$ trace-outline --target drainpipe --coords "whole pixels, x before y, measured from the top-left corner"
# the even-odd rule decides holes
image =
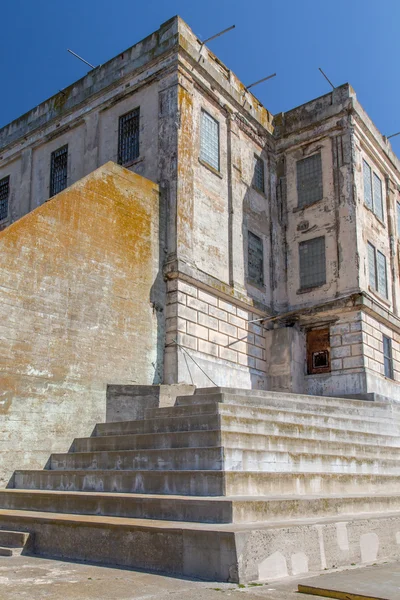
[[[233,269],[233,195],[233,175],[232,171],[233,167],[232,162],[232,117],[233,119],[232,111],[225,104],[227,127],[227,181],[228,203],[228,262],[229,284],[232,288],[234,284]]]

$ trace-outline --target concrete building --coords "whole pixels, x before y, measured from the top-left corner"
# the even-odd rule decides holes
[[[1,226],[5,228],[110,160],[156,183],[160,190],[159,270],[154,276],[153,293],[140,299],[152,308],[157,323],[156,348],[149,348],[141,361],[147,362],[140,383],[190,383],[333,395],[378,394],[400,400],[400,165],[389,144],[369,119],[348,83],[289,112],[272,115],[177,16],[162,25],[159,30],[0,130],[0,196]]]

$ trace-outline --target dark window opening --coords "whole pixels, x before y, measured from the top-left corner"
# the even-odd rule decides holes
[[[0,180],[0,221],[6,219],[8,215],[9,196],[10,188],[9,184],[10,180],[9,176],[8,176]]]
[[[139,157],[139,130],[140,108],[137,108],[119,118],[118,156],[118,162],[120,165],[124,165],[133,161]]]
[[[304,207],[310,205],[322,199],[323,195],[322,169],[321,154],[319,153],[297,161],[296,165],[297,169],[297,179],[298,207]]]
[[[248,281],[262,287],[264,286],[264,267],[263,244],[262,239],[258,236],[249,231],[248,232]]]
[[[254,167],[253,186],[255,189],[263,193],[265,192],[264,169],[264,161],[260,157],[254,156]]]
[[[392,341],[388,336],[383,335],[383,343],[384,365],[384,373],[387,378],[394,379],[393,368],[392,345]]]
[[[51,197],[59,193],[67,187],[67,174],[68,152],[68,144],[54,151],[51,155],[50,188],[50,197]]]
[[[331,369],[330,364],[330,344],[329,329],[315,329],[307,332],[307,370],[308,374],[329,373]]]
[[[299,243],[299,258],[300,280],[300,289],[306,289],[322,285],[326,283],[326,269],[325,246],[325,237],[323,236]]]

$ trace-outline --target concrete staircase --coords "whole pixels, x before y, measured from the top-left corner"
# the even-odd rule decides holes
[[[400,557],[400,431],[399,410],[396,404],[219,388],[198,389],[193,396],[179,397],[174,407],[147,409],[143,420],[97,424],[93,437],[75,439],[69,454],[52,454],[45,471],[15,471],[13,487],[0,491],[0,529],[14,529],[34,533],[34,551],[44,555],[129,566],[215,580],[247,581],[269,579],[342,565],[357,564]]]

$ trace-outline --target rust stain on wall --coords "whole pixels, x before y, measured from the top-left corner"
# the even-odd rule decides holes
[[[101,420],[105,409],[105,387],[108,382],[153,383],[158,323],[154,317],[149,297],[159,269],[158,227],[159,227],[158,185],[112,163],[108,163],[0,233],[0,412],[4,417],[0,424],[0,434],[8,441],[5,449],[0,448],[0,483],[4,483],[15,467],[35,467],[52,451],[68,449],[72,435],[89,435],[96,421]],[[21,444],[25,451],[21,460]]]

